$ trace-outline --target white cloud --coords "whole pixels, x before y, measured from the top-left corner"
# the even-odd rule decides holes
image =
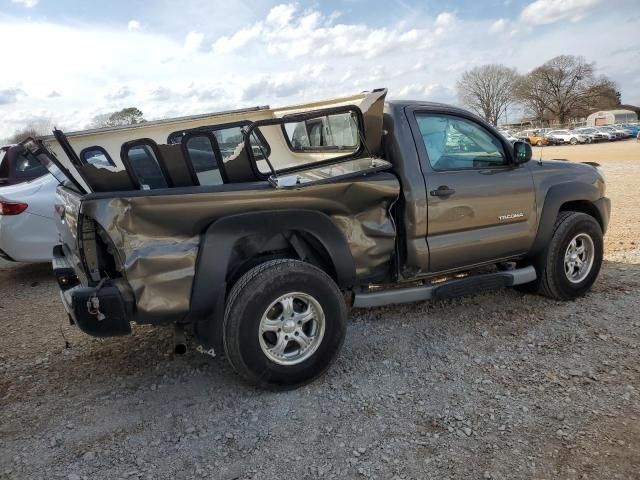
[[[443,12],[438,15],[435,22],[436,26],[445,28],[451,26],[455,22],[456,18],[454,14],[449,12]]]
[[[592,11],[597,6],[602,3],[602,0],[537,0],[525,7],[520,16],[521,20],[536,25],[549,24],[563,20],[568,20],[576,22],[582,19]]]
[[[507,26],[507,21],[503,18],[501,18],[492,23],[490,29],[489,27],[489,32],[493,34],[501,33],[504,32]]]
[[[141,29],[141,25],[139,21],[135,20],[130,20],[127,25],[128,30],[131,31],[138,31]]]
[[[293,15],[296,10],[296,6],[293,4],[281,4],[272,8],[268,14],[266,18],[267,23],[282,27],[286,26],[290,21]]]
[[[204,34],[199,32],[191,31],[186,35],[184,43],[184,50],[189,53],[197,51],[201,46],[204,38]]]
[[[266,52],[271,55],[283,55],[291,59],[313,54],[314,57],[327,57],[362,56],[366,58],[372,58],[398,49],[411,47],[416,51],[434,46],[436,40],[449,34],[455,26],[456,18],[452,13],[442,12],[429,27],[418,29],[407,29],[399,25],[375,28],[362,24],[336,24],[332,23],[339,17],[334,14],[325,17],[317,10],[301,12],[296,4],[281,4],[271,9],[265,20],[243,28],[231,35],[220,37],[213,45],[213,52],[220,54],[231,54],[245,47],[252,42],[266,45]]]
[[[23,6],[27,8],[31,8],[35,7],[38,3],[38,0],[12,0],[12,3],[18,4]]]
[[[16,103],[21,96],[25,96],[27,94],[20,88],[14,87],[12,88],[0,89],[0,105],[6,105]]]
[[[212,46],[214,53],[221,54],[228,54],[245,46],[249,42],[257,38],[260,34],[262,30],[262,24],[259,23],[251,27],[242,29],[230,36],[224,36],[219,38]]]
[[[128,85],[124,85],[114,89],[112,89],[104,95],[104,98],[109,101],[116,101],[123,100],[127,98],[133,96],[134,92]]]

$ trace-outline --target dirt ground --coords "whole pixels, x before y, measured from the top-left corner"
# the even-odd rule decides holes
[[[170,329],[138,327],[126,338],[92,339],[68,325],[48,265],[0,264],[0,475],[1,479],[256,479],[367,478],[390,479],[640,479],[640,245],[640,144],[630,141],[586,146],[543,148],[543,157],[600,162],[605,173],[613,208],[603,270],[591,293],[579,300],[562,303],[508,289],[457,300],[353,311],[344,350],[328,374],[306,387],[287,393],[267,393],[243,384],[223,359],[205,357],[192,349],[183,357],[172,356]]]

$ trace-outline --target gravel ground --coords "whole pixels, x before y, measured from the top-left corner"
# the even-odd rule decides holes
[[[591,294],[582,299],[564,303],[507,290],[461,299],[368,310],[354,310],[343,352],[329,373],[312,384],[290,393],[267,393],[242,384],[224,360],[199,355],[192,347],[182,358],[171,354],[171,329],[136,327],[132,336],[107,339],[90,338],[67,324],[48,265],[0,265],[0,426],[0,478],[33,479],[203,478],[218,479],[328,478],[433,479],[640,479],[640,252],[637,195],[640,178],[640,159],[603,162],[615,208],[602,273]]]

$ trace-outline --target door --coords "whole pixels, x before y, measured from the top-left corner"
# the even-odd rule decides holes
[[[417,144],[426,185],[428,224],[427,241],[430,258],[430,271],[435,272],[451,270],[515,256],[526,252],[532,243],[535,235],[536,215],[533,179],[528,164],[514,164],[511,145],[474,119],[453,113],[419,112],[415,116],[418,137]]]

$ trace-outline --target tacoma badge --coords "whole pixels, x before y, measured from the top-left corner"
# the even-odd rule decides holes
[[[520,212],[518,213],[514,213],[503,215],[498,216],[498,219],[501,221],[509,220],[519,218],[524,217],[524,213]]]

